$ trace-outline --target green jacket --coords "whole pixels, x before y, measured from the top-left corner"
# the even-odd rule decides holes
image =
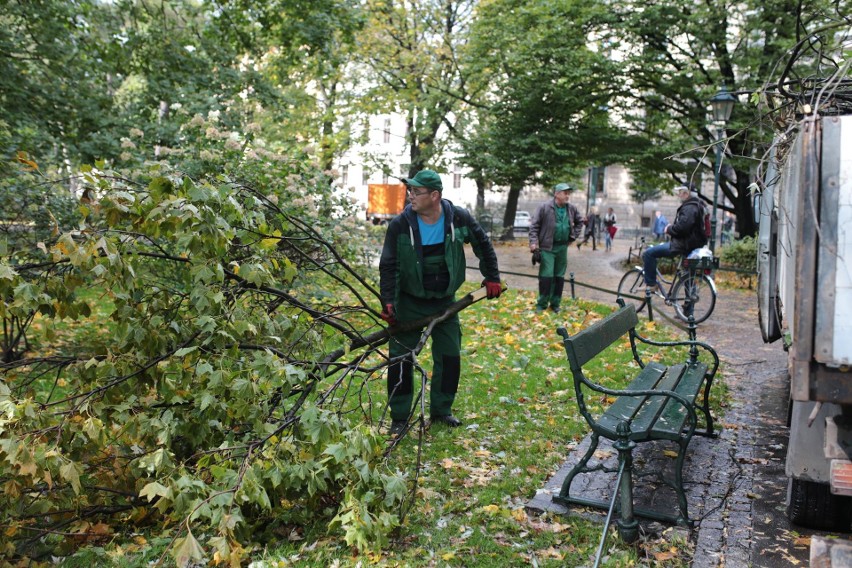
[[[549,251],[553,249],[553,242],[556,225],[555,199],[551,199],[538,207],[532,218],[529,234],[529,245],[537,245],[541,250]],[[572,203],[567,203],[567,215],[570,225],[569,243],[574,241],[579,237],[583,225],[581,216],[577,208]]]
[[[466,263],[463,245],[468,242],[479,260],[479,269],[486,281],[501,282],[496,254],[488,237],[482,228],[466,209],[454,206],[450,201],[443,199],[445,260],[451,277],[446,291],[426,291],[423,285],[423,249],[416,214],[408,204],[402,213],[391,221],[386,233],[379,266],[380,272],[380,291],[382,304],[397,303],[401,291],[416,298],[451,297],[465,280]]]

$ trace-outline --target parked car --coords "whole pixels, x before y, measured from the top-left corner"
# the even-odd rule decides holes
[[[529,212],[525,211],[518,211],[516,213],[513,226],[515,231],[529,232],[530,228],[530,221],[531,217]]]

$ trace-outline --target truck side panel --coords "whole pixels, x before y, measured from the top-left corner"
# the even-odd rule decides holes
[[[779,305],[777,276],[778,234],[778,210],[775,205],[777,187],[779,182],[775,159],[777,148],[773,147],[770,152],[770,157],[765,178],[765,188],[760,197],[756,210],[758,214],[758,259],[757,263],[758,275],[758,299],[759,323],[764,342],[770,343],[782,338],[782,312]]]
[[[818,269],[818,284],[814,358],[819,362],[834,367],[852,364],[852,273],[852,176],[852,116],[843,121],[840,117],[823,118],[823,133],[820,218],[820,239]]]
[[[404,184],[368,184],[368,194],[367,215],[368,219],[376,217],[379,218],[389,218],[398,215],[403,211],[406,201],[406,189]]]

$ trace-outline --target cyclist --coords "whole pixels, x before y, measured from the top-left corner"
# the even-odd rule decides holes
[[[677,189],[678,196],[682,203],[677,210],[674,223],[666,225],[663,233],[669,235],[670,240],[650,247],[643,253],[644,274],[647,293],[653,293],[659,291],[659,285],[656,280],[658,258],[670,258],[680,255],[685,255],[697,248],[704,246],[707,241],[704,228],[704,206],[695,193],[687,186],[682,186]]]

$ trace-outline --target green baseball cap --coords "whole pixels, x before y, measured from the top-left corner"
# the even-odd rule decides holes
[[[400,178],[402,182],[408,185],[418,187],[424,187],[431,190],[442,192],[442,182],[440,176],[434,171],[427,169],[419,171],[413,178]]]
[[[562,191],[574,192],[574,188],[570,185],[566,183],[558,183],[554,188],[553,192],[556,193]]]

